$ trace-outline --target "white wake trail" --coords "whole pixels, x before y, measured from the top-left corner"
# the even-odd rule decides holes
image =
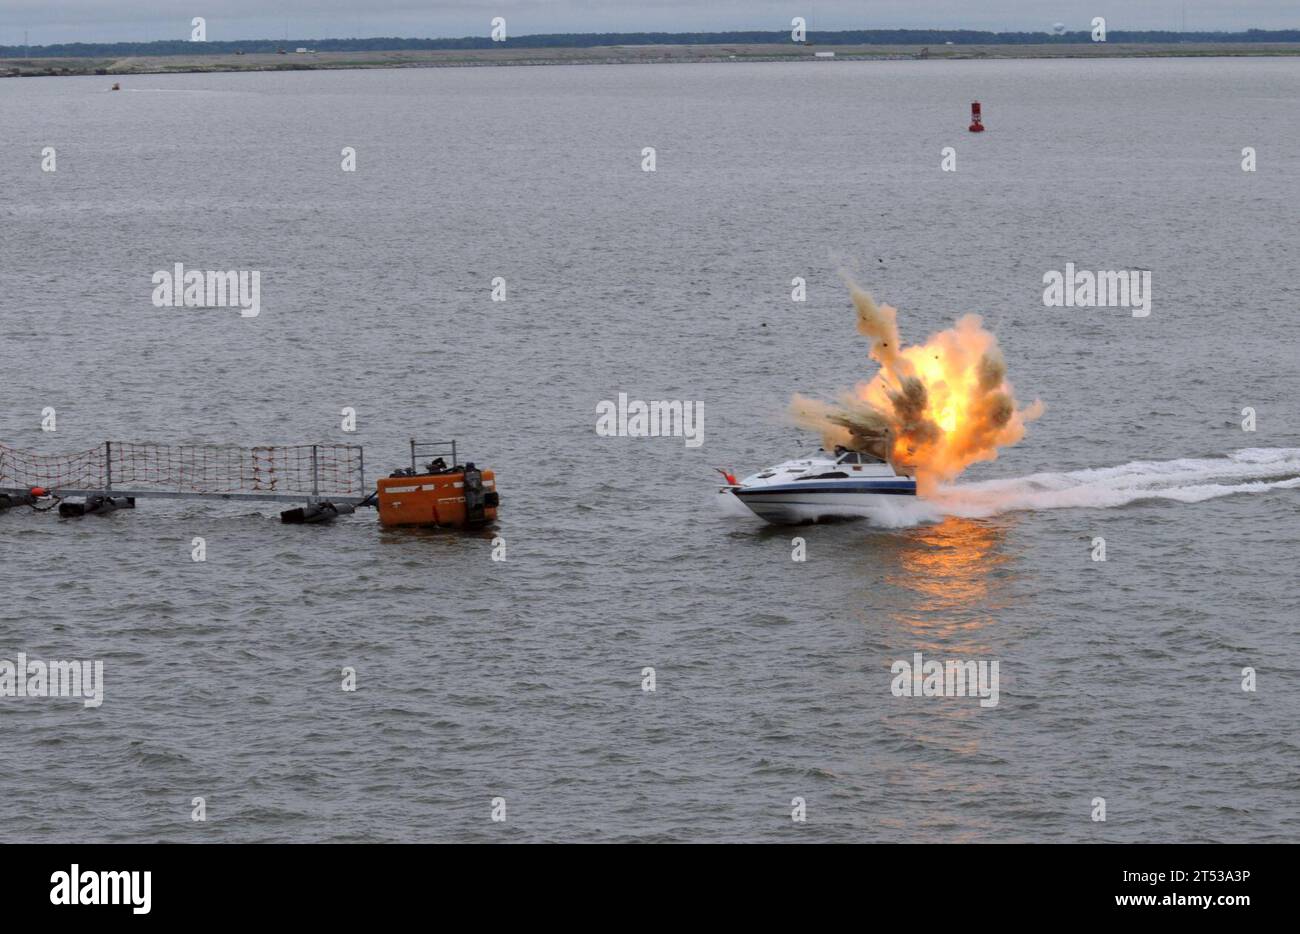
[[[1013,511],[1070,508],[1112,508],[1147,499],[1162,499],[1192,503],[1229,495],[1248,494],[1300,487],[1300,449],[1276,449],[1255,448],[1239,450],[1224,457],[1179,459],[1168,461],[1137,461],[1114,467],[1056,473],[1046,472],[1023,477],[942,486],[927,502],[942,514],[968,518],[982,518]],[[927,518],[918,513],[919,522]]]

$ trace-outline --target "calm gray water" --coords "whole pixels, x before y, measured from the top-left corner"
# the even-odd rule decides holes
[[[0,82],[1,444],[37,451],[78,451],[108,439],[249,444],[356,440],[373,472],[402,464],[407,437],[456,437],[469,457],[498,470],[507,561],[491,561],[491,536],[382,531],[370,511],[328,527],[281,527],[275,508],[152,501],[104,519],[0,512],[0,658],[103,659],[105,702],[0,697],[0,841],[1295,841],[1300,828],[1297,554],[1300,454],[1295,191],[1300,158],[1300,61],[1211,59],[535,67],[149,77],[25,80]],[[964,475],[945,518],[885,529],[858,521],[780,530],[720,508],[713,465],[749,472],[816,445],[781,419],[793,391],[830,396],[872,373],[838,269],[899,309],[904,336],[917,340],[974,310],[999,334],[1019,397],[1048,406],[1022,443]],[[150,275],[173,265],[262,272],[262,313],[153,307]],[[1153,313],[1042,306],[1042,275],[1070,261],[1081,269],[1152,269]],[[919,650],[928,658],[999,660],[1001,702],[892,696],[890,664]],[[618,396],[705,402],[704,442],[596,437],[595,405]],[[988,133],[966,133],[970,100],[983,100]],[[809,302],[790,302],[791,277],[807,278]],[[358,433],[340,431],[341,407],[357,409]],[[356,147],[358,171],[340,172],[341,147]],[[359,691],[340,691],[342,667],[357,668]],[[939,171],[942,147],[956,148],[958,172]],[[640,171],[642,147],[657,147],[657,172]],[[507,278],[508,301],[489,301],[493,277]],[[191,537],[207,538],[207,562],[190,560]],[[39,171],[43,147],[56,147],[57,172]],[[57,433],[39,430],[44,407],[57,409]],[[192,797],[207,799],[207,822],[191,821]],[[791,822],[792,798],[807,800],[807,823]],[[791,561],[792,536],[806,538],[807,561]],[[1242,692],[1242,668],[1258,670],[1258,691]],[[1090,560],[1093,537],[1107,539],[1107,562]],[[1258,172],[1241,171],[1244,146],[1256,148]],[[490,820],[492,798],[507,799],[507,821]],[[643,667],[656,668],[657,692],[641,691]],[[1244,407],[1257,410],[1257,432],[1240,429]]]

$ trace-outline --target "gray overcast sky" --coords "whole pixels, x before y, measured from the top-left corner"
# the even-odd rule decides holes
[[[813,29],[936,27],[1005,30],[1045,30],[1058,21],[1073,29],[1087,29],[1093,16],[1105,16],[1109,29],[1178,29],[1185,20],[1187,30],[1266,28],[1300,28],[1300,0],[807,0],[462,0],[0,0],[0,45],[21,44],[26,29],[32,44],[78,41],[115,41],[189,38],[192,17],[206,18],[208,39],[313,38],[369,36],[442,37],[487,34],[492,16],[506,16],[509,34],[556,32],[706,31],[741,29],[786,29],[793,15],[803,15]]]

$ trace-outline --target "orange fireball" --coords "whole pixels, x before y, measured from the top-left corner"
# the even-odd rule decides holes
[[[899,336],[896,310],[888,305],[877,306],[869,294],[849,282],[858,317],[857,330],[872,341],[870,355],[881,367],[870,381],[859,384],[834,405],[796,395],[790,407],[796,423],[822,432],[824,445],[871,449],[873,441],[888,437],[890,459],[900,468],[914,468],[922,493],[932,490],[938,483],[951,480],[972,463],[996,459],[999,448],[1017,442],[1025,433],[1025,424],[1043,412],[1041,401],[1021,409],[1006,376],[1006,367],[995,336],[983,328],[980,316],[969,314],[920,345],[904,346]]]

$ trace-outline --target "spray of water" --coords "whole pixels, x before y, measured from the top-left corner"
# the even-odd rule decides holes
[[[940,486],[931,502],[941,513],[975,519],[1012,511],[1063,508],[1113,508],[1144,500],[1167,500],[1185,503],[1195,503],[1219,497],[1300,488],[1300,449],[1242,449],[1225,457],[1180,459],[1168,461],[1136,461],[1114,467],[1062,472],[1045,472],[1024,477]]]

